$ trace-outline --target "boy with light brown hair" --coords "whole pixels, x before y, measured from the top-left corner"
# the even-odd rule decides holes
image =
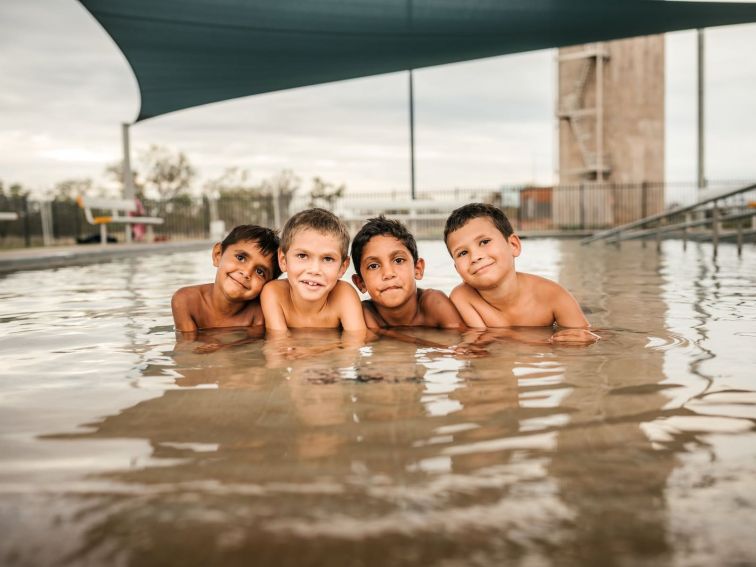
[[[267,329],[281,331],[290,328],[340,328],[346,331],[365,331],[366,327],[359,298],[355,289],[349,284],[341,280],[349,264],[348,248],[350,238],[346,227],[332,212],[319,208],[314,208],[297,213],[287,221],[282,232],[278,260],[281,270],[287,274],[287,279],[270,282],[262,291],[261,303]]]

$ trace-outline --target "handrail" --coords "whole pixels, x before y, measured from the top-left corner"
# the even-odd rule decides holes
[[[649,223],[690,211],[719,200],[756,189],[756,183],[733,190],[724,192],[715,196],[709,197],[692,205],[688,205],[660,213],[655,214],[620,226],[597,233],[590,237],[581,240],[581,244],[588,244],[595,241],[604,239],[627,230],[643,226]]]
[[[617,238],[621,240],[631,240],[657,234],[672,232],[689,228],[708,225],[717,222],[724,222],[738,220],[751,217],[756,216],[756,210],[719,217],[719,219],[708,218],[685,222],[672,225],[667,225],[660,227],[656,227],[634,232]]]

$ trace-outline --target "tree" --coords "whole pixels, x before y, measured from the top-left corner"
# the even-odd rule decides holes
[[[120,160],[109,165],[105,168],[105,175],[110,179],[121,187],[121,196],[123,193],[123,164]],[[139,172],[132,167],[132,180],[136,197],[144,201],[144,183]]]
[[[163,146],[151,145],[149,149],[140,155],[140,164],[142,168],[145,193],[154,193],[162,200],[170,200],[183,193],[187,192],[196,175],[196,171],[183,152],[176,152]]]
[[[345,184],[335,186],[334,184],[323,181],[320,177],[314,177],[313,184],[310,193],[309,207],[322,207],[330,210],[334,207],[336,201],[343,196],[346,188]]]
[[[86,195],[91,194],[93,187],[93,181],[89,178],[81,178],[79,179],[69,179],[56,183],[51,192],[50,197],[56,201],[74,201],[80,195]]]

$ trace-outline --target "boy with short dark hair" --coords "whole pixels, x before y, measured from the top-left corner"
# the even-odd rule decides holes
[[[416,281],[422,279],[425,266],[424,260],[419,257],[415,239],[403,224],[380,215],[367,221],[354,238],[351,249],[355,272],[352,279],[356,287],[363,293],[368,293],[371,298],[362,302],[365,319],[368,328],[383,328],[395,326],[419,326],[443,328],[459,328],[464,324],[457,310],[447,296],[439,290],[417,288]]]
[[[171,303],[176,331],[191,332],[207,328],[262,326],[264,322],[262,310],[258,298],[265,284],[281,275],[276,255],[280,240],[273,230],[254,225],[241,225],[234,228],[223,241],[215,244],[212,250],[213,264],[217,269],[214,283],[183,287],[173,294]]]
[[[561,327],[581,329],[578,333],[557,333],[551,340],[596,340],[597,336],[584,330],[590,326],[579,305],[570,293],[557,283],[535,275],[516,272],[514,259],[521,254],[521,243],[503,212],[494,206],[481,203],[472,203],[456,209],[447,220],[444,235],[445,242],[454,262],[455,268],[464,282],[453,290],[450,297],[466,324],[471,328],[557,325]]]
[[[346,331],[364,331],[366,327],[358,295],[354,288],[340,279],[348,267],[349,234],[344,224],[332,212],[319,208],[314,208],[297,213],[287,221],[282,232],[278,258],[282,271],[287,272],[287,279],[273,282],[265,287],[260,298],[267,330],[285,330],[289,328],[341,328]]]

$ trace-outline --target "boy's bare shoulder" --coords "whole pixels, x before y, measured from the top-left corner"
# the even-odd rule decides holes
[[[264,285],[260,294],[260,299],[264,299],[266,297],[280,297],[289,292],[289,282],[285,279],[280,279],[274,280],[268,282]]]
[[[171,300],[171,304],[173,308],[180,307],[187,307],[190,305],[195,305],[198,300],[209,291],[213,284],[200,284],[198,285],[187,286],[181,288],[174,293]]]
[[[359,303],[361,303],[356,289],[350,284],[343,280],[339,280],[331,291],[329,299],[332,299],[336,301],[348,300],[349,301],[355,300]]]
[[[482,299],[476,290],[471,286],[466,283],[461,283],[452,290],[449,297],[455,304],[459,301],[465,301],[470,302],[477,298]]]
[[[552,280],[543,277],[528,273],[518,272],[518,276],[522,282],[526,283],[530,291],[541,301],[554,300],[563,294],[568,293],[566,289],[558,283]]]
[[[452,305],[451,301],[445,293],[439,290],[433,289],[423,289],[420,298],[420,308],[424,311],[431,311],[440,307],[448,305]]]
[[[434,289],[423,289],[420,298],[420,310],[423,315],[426,325],[445,327],[451,328],[461,326],[463,323],[461,316],[451,300],[444,292]]]

